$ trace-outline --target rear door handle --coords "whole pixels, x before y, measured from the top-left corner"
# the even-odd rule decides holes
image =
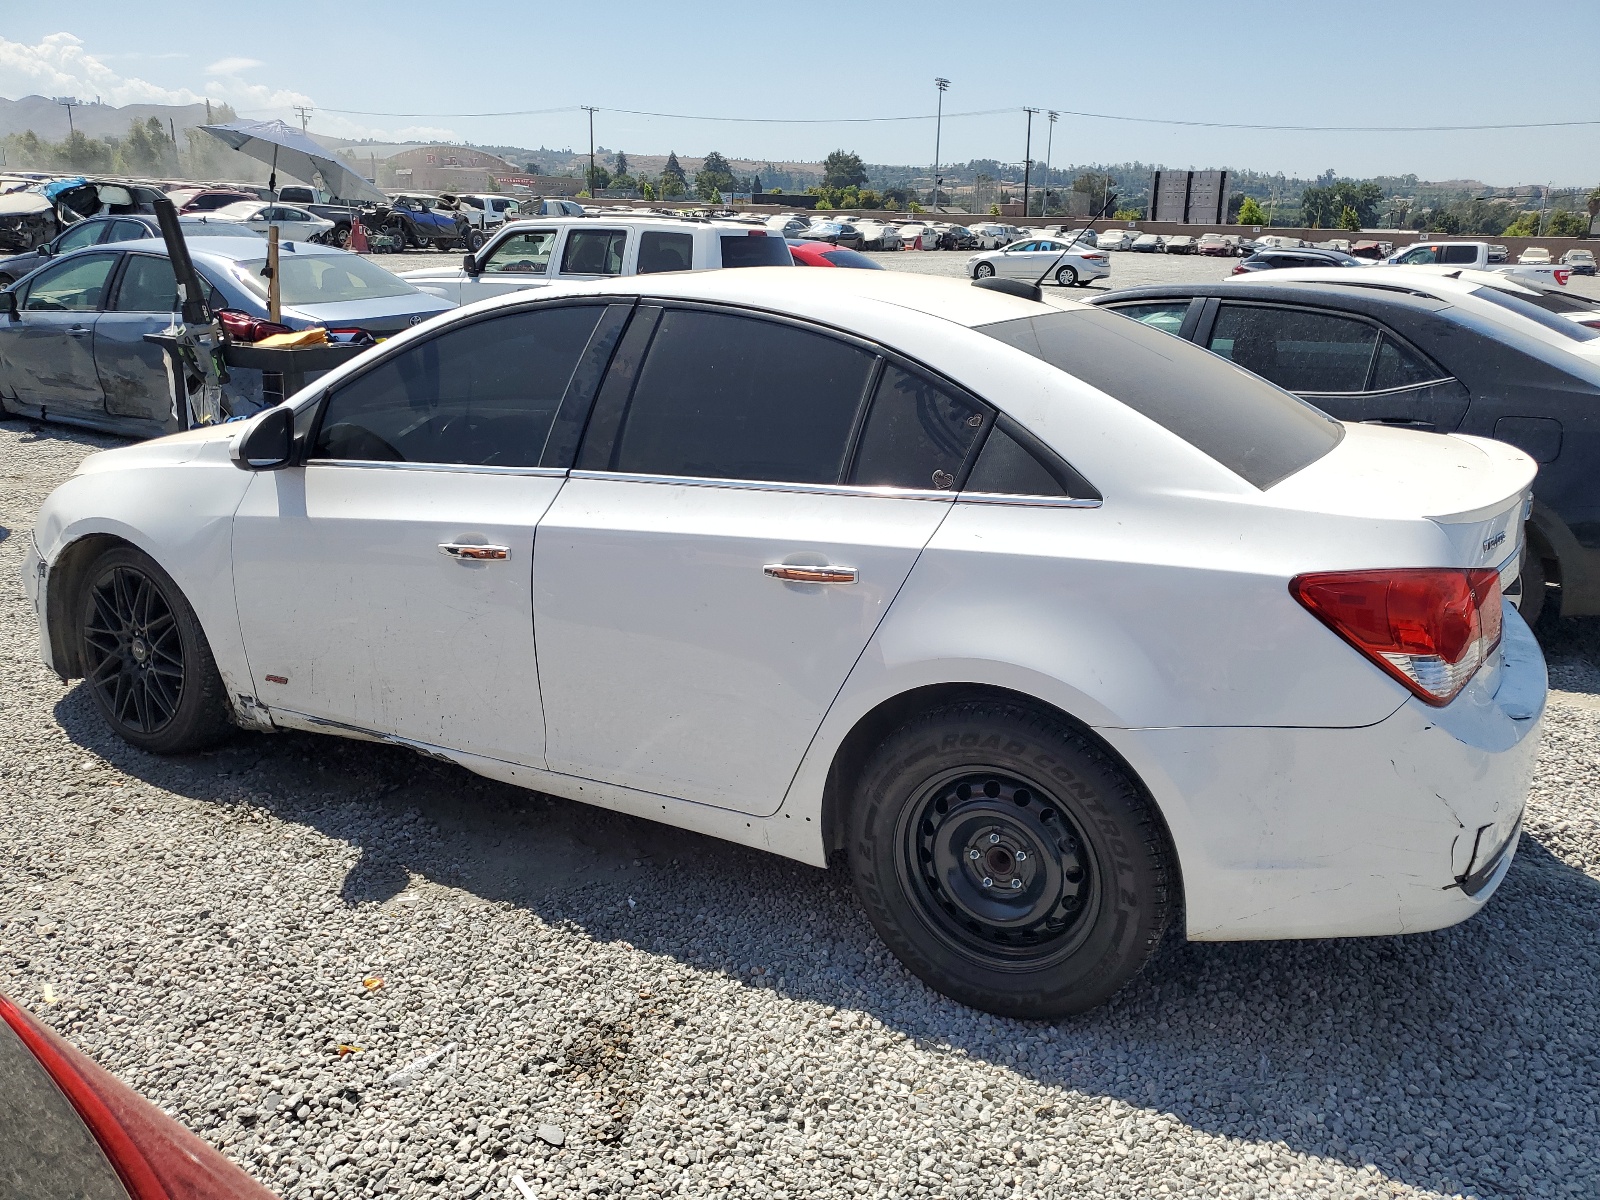
[[[452,543],[443,543],[438,546],[439,552],[460,561],[478,562],[483,561],[504,561],[510,558],[510,548],[504,546]]]
[[[825,565],[821,566],[784,564],[768,564],[762,569],[767,576],[786,581],[811,583],[852,584],[857,581],[858,573],[856,567]]]
[[[68,328],[66,332],[71,336],[78,337],[85,336],[91,333],[92,329],[89,327],[79,325]]]

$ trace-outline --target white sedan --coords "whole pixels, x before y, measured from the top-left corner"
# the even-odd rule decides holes
[[[1045,238],[1034,237],[1014,242],[1000,250],[983,252],[968,258],[966,271],[974,280],[998,276],[1003,278],[1053,281],[1062,286],[1086,286],[1094,279],[1109,277],[1111,270],[1107,252],[1087,247],[1082,240],[1074,245],[1071,239],[1057,237]]]
[[[282,204],[265,204],[257,202],[239,202],[225,206],[207,214],[209,220],[236,222],[265,235],[271,226],[278,226],[281,241],[324,241],[334,228],[335,224],[304,209]]]
[[[82,687],[114,732],[144,752],[194,753],[238,725],[390,741],[492,778],[763,848],[821,867],[843,849],[867,914],[892,952],[934,988],[992,1013],[1048,1019],[1099,1004],[1137,974],[1173,921],[1203,940],[1388,935],[1451,926],[1481,909],[1509,869],[1536,753],[1546,685],[1539,648],[1501,590],[1514,577],[1533,461],[1500,442],[1341,423],[1207,351],[1108,311],[898,272],[755,269],[618,278],[512,294],[448,313],[351,361],[260,417],[94,454],[42,506],[23,562],[47,664]]]

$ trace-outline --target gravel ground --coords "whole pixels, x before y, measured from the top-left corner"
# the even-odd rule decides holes
[[[110,738],[79,684],[64,686],[37,663],[34,623],[14,576],[38,502],[103,438],[0,420],[0,828],[12,848],[0,861],[0,987],[287,1198],[418,1196],[1060,1197],[1589,1196],[1600,1194],[1600,808],[1600,622],[1571,623],[1547,638],[1557,693],[1519,856],[1500,893],[1481,917],[1447,932],[1379,940],[1168,946],[1150,970],[1100,1011],[1051,1027],[983,1017],[932,994],[880,949],[841,876],[649,823],[501,786],[399,749],[297,734],[242,736],[211,754],[163,761]]]

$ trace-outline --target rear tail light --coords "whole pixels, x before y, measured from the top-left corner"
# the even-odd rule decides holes
[[[276,1200],[275,1196],[204,1141],[169,1118],[114,1077],[0,995],[0,1013],[73,1106],[100,1145],[133,1200]]]
[[[1577,323],[1586,327],[1600,329],[1600,318],[1581,320]]]
[[[1562,286],[1567,285],[1571,275],[1571,270],[1567,268],[1558,268],[1553,273],[1555,279],[1558,284]]]
[[[1242,264],[1236,264],[1232,269],[1231,274],[1237,275],[1238,274],[1246,273],[1246,269]]]
[[[274,334],[285,334],[293,332],[291,328],[282,324],[255,317],[250,314],[236,310],[221,310],[216,314],[224,330],[237,342],[252,343]]]
[[[1503,631],[1499,572],[1491,568],[1469,569],[1424,568],[1305,574],[1291,580],[1290,594],[1329,628],[1424,701],[1442,707],[1461,691],[1498,645]]]

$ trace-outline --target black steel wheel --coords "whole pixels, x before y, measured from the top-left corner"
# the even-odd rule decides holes
[[[1022,1019],[1052,1019],[1100,1005],[1138,973],[1158,946],[1177,903],[1176,863],[1164,825],[1140,787],[1101,746],[1057,715],[1000,699],[974,699],[932,709],[891,733],[863,765],[846,820],[845,843],[858,894],[878,934],[902,962],[934,989],[981,1010]]]
[[[952,943],[999,969],[1024,961],[1036,964],[1070,955],[1099,911],[1103,871],[1084,835],[1049,789],[1032,779],[998,771],[957,770],[930,781],[919,800],[905,807],[902,818],[901,883],[922,905],[927,916]]]
[[[228,722],[220,678],[195,614],[169,576],[147,556],[129,547],[118,547],[104,553],[86,572],[79,607],[79,659],[90,695],[113,730],[129,743],[157,753],[185,752],[212,744],[227,732]]]

